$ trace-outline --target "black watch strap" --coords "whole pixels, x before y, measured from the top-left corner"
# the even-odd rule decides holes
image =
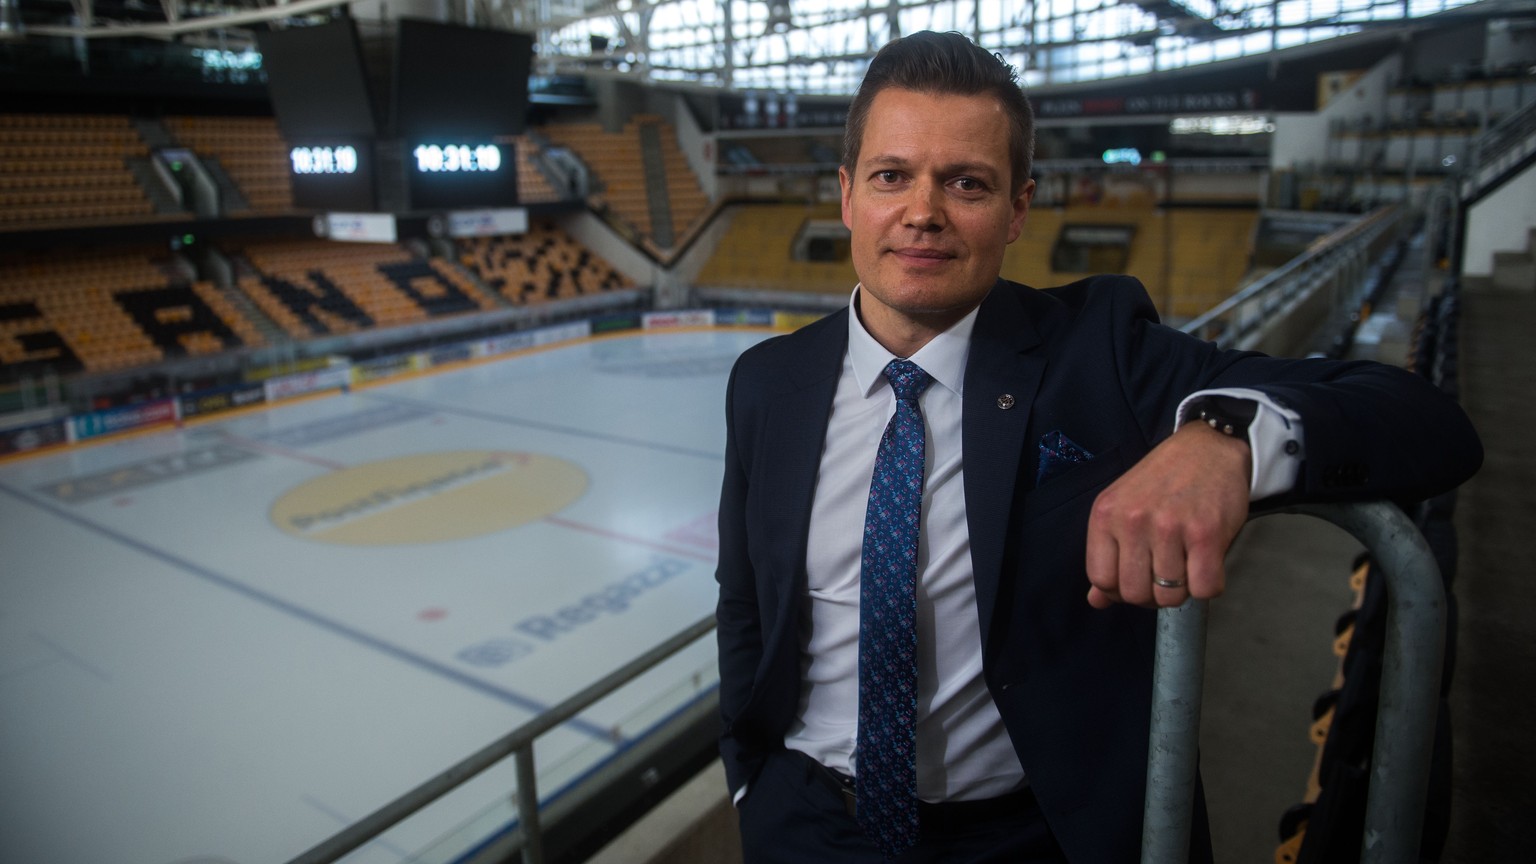
[[[1258,411],[1258,403],[1250,399],[1211,395],[1195,399],[1187,408],[1186,422],[1200,421],[1227,435],[1247,440],[1249,429]]]

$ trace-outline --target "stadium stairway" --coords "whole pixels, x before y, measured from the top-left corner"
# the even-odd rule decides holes
[[[200,160],[219,191],[221,211],[225,213],[247,211],[251,209],[250,203],[217,156],[210,156]]]
[[[1532,229],[1526,235],[1526,247],[1522,250],[1511,250],[1495,252],[1493,258],[1493,271],[1489,278],[1490,287],[1501,290],[1520,291],[1530,292],[1536,289],[1536,250],[1536,229]]]
[[[151,203],[156,214],[173,214],[185,212],[181,205],[167,188],[151,164],[152,157],[128,157],[126,162],[138,186],[145,194]]]
[[[666,172],[659,131],[656,123],[642,123],[638,128],[653,238],[661,248],[672,248],[675,243],[672,215]]]

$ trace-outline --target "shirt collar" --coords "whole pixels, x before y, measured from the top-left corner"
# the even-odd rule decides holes
[[[979,306],[949,328],[937,335],[909,358],[931,376],[934,382],[962,396],[964,373],[971,338]],[[892,359],[898,359],[870,335],[861,322],[857,310],[859,287],[855,286],[850,298],[848,352],[859,391],[867,398],[885,381],[883,370]]]

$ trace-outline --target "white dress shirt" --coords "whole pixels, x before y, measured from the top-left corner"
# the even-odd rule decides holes
[[[982,648],[965,507],[961,423],[964,373],[976,314],[976,309],[908,357],[934,379],[919,400],[926,426],[926,468],[918,552],[917,622],[918,672],[917,777],[919,798],[930,801],[981,799],[1005,794],[1024,784],[1024,772],[982,676]],[[863,527],[872,473],[881,436],[895,408],[895,397],[882,371],[894,357],[865,330],[857,314],[857,287],[850,301],[848,347],[835,393],[817,478],[807,546],[808,595],[801,598],[801,691],[795,719],[785,736],[785,745],[839,771],[856,775],[860,570]],[[1300,440],[1299,419],[1255,391],[1231,389],[1205,392],[1256,399],[1261,405],[1253,430],[1280,430],[1281,439],[1264,443],[1266,459],[1254,445],[1254,498],[1291,487],[1300,458],[1298,447],[1285,448],[1285,440]]]

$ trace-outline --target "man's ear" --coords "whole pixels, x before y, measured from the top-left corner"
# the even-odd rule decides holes
[[[1032,179],[1027,179],[1011,202],[1012,210],[1009,226],[1008,243],[1012,243],[1021,235],[1036,188],[1036,182]]]
[[[846,166],[839,166],[838,172],[841,194],[841,213],[843,223],[849,230],[853,230],[851,211],[851,177]]]

